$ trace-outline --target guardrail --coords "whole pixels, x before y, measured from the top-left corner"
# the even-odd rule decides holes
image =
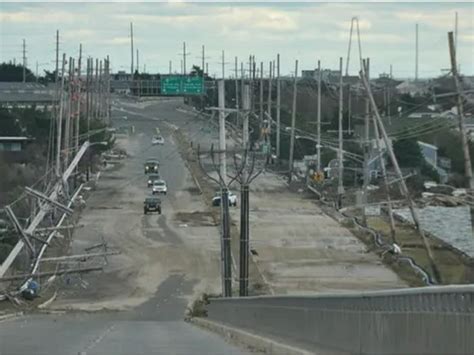
[[[324,294],[310,297],[306,296],[268,296],[241,298],[212,299],[207,307],[209,319],[264,336],[273,337],[308,350],[323,349],[340,353],[361,354],[474,354],[474,285],[467,286],[447,286],[339,294]]]

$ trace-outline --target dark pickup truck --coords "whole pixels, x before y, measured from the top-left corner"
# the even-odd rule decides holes
[[[158,214],[161,214],[161,200],[158,198],[154,196],[149,196],[151,197],[146,197],[144,203],[144,214],[146,214],[149,212],[158,212]]]
[[[145,164],[144,166],[145,174],[156,173],[158,173],[159,165],[159,161],[155,159],[148,159]]]

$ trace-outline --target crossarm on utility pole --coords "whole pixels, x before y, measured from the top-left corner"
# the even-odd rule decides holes
[[[18,233],[19,233],[20,237],[28,247],[33,254],[35,254],[35,251],[33,246],[29,240],[27,235],[26,234],[12,210],[10,206],[5,206],[5,210],[8,216],[9,217]]]
[[[53,205],[59,209],[66,213],[71,214],[73,213],[73,210],[55,200],[50,199],[50,198],[42,193],[35,190],[29,187],[25,187],[25,191],[29,194],[40,199],[45,201],[48,203]]]

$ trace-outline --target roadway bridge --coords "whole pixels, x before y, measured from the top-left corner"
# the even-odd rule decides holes
[[[211,299],[207,307],[208,313],[208,320],[250,333],[255,334],[317,354],[474,354],[474,285],[467,286],[446,286],[350,293],[344,294],[323,294],[316,296],[290,296]]]

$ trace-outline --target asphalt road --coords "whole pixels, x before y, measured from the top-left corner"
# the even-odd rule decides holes
[[[170,134],[173,125],[195,124],[196,139],[203,128],[190,116],[176,111],[177,102],[163,102],[149,110],[135,106],[118,104],[118,109],[113,112],[113,126],[135,125],[135,136],[120,141],[131,155],[120,168],[104,171],[95,192],[89,199],[79,221],[86,226],[75,231],[72,252],[79,252],[103,239],[111,246],[120,247],[122,254],[111,258],[103,273],[85,275],[82,279],[72,277],[65,282],[52,308],[67,310],[50,314],[32,314],[0,323],[0,354],[218,354],[242,354],[247,352],[228,343],[218,336],[184,322],[185,310],[195,295],[204,292],[220,292],[218,230],[204,215],[196,220],[188,219],[197,211],[203,214],[203,204],[200,196],[193,192],[194,186]],[[163,214],[143,215],[143,199],[149,192],[143,172],[143,164],[147,157],[159,158],[161,165],[161,174],[168,184],[168,195],[163,197]],[[164,146],[151,146],[151,140],[157,126],[162,130],[166,141]]]

